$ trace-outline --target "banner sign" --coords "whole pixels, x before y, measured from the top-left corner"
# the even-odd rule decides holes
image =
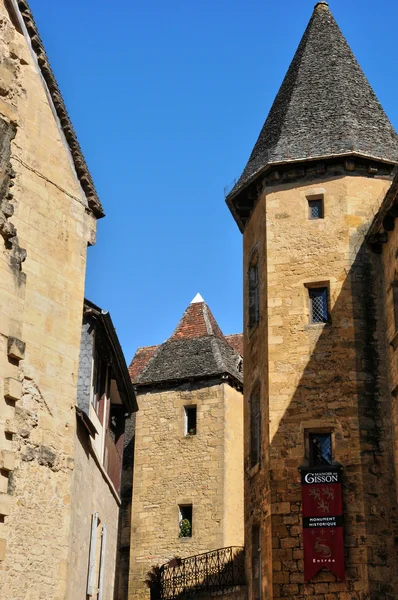
[[[326,568],[336,575],[339,580],[345,580],[343,523],[341,469],[326,466],[321,468],[301,470],[303,531],[304,553],[304,577],[307,582],[320,570]]]

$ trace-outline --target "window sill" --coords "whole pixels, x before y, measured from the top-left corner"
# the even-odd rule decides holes
[[[398,346],[398,330],[397,330],[389,343],[395,351]]]
[[[327,323],[309,323],[305,325],[304,326],[304,331],[316,329],[323,329],[329,327],[331,327],[331,323],[329,322],[325,322]]]
[[[186,536],[188,537],[178,537],[178,539],[180,542],[187,543],[192,540],[192,537],[194,536],[188,536],[190,537]]]

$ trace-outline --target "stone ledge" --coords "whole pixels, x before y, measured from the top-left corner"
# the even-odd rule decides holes
[[[26,344],[22,341],[14,337],[8,337],[7,351],[8,357],[14,359],[18,361],[23,359],[25,355]]]
[[[13,471],[15,466],[15,453],[9,450],[2,450],[0,454],[0,469],[2,469],[6,471]]]
[[[9,515],[10,511],[11,511],[12,499],[8,494],[4,493],[0,493],[0,515],[5,516]]]
[[[22,396],[22,383],[16,379],[12,378],[6,378],[4,385],[4,397],[9,400],[16,401],[20,400]]]
[[[6,553],[6,549],[7,543],[5,539],[0,539],[0,561],[4,561]]]

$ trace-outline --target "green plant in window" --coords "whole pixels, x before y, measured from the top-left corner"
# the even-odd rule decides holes
[[[188,430],[187,435],[190,436],[196,435],[196,428],[192,428]]]
[[[179,532],[179,536],[180,538],[185,537],[191,537],[192,530],[192,526],[189,520],[185,518],[181,520],[179,525],[180,529]]]

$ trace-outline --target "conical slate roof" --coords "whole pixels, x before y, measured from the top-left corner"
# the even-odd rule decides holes
[[[130,372],[134,379],[134,383],[139,387],[190,379],[199,379],[216,376],[228,375],[238,383],[242,384],[242,357],[228,342],[221,331],[209,308],[202,298],[198,295],[187,308],[171,337],[159,347],[151,347],[151,352],[145,353],[143,348],[138,350],[130,366]]]
[[[398,137],[330,11],[326,2],[319,2],[315,7],[313,14],[243,173],[230,195],[234,195],[257,174],[270,164],[352,153],[378,158],[393,162],[398,161]]]

